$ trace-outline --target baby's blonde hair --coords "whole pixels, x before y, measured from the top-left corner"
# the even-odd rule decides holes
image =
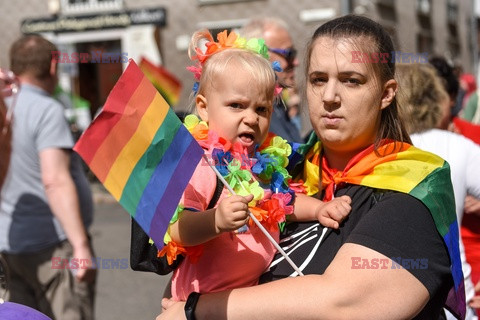
[[[251,50],[244,48],[228,48],[217,52],[210,56],[202,64],[202,69],[198,88],[196,93],[204,95],[207,90],[214,89],[215,80],[226,71],[227,67],[233,64],[240,66],[241,69],[249,73],[251,79],[258,87],[263,88],[266,98],[273,103],[275,98],[276,78],[275,72],[272,67],[268,59],[261,55]],[[200,41],[205,40],[209,41],[209,33],[205,30],[201,30],[194,33],[189,49],[189,55],[191,59],[196,53]]]
[[[228,66],[235,64],[239,65],[243,70],[248,72],[251,76],[252,82],[264,87],[266,97],[273,101],[276,80],[275,79],[275,74],[268,60],[257,54],[247,50],[234,48],[222,51],[215,54],[204,64],[202,75],[199,82],[198,94],[203,94],[207,89],[211,88],[216,78],[220,75],[224,73]]]

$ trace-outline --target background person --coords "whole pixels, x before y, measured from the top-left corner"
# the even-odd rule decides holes
[[[449,103],[450,109],[444,114],[448,114],[448,117],[443,118],[442,121],[438,127],[440,129],[447,129],[451,128],[451,123],[452,117],[456,116],[460,110],[457,106],[457,97],[461,88],[460,87],[460,83],[457,74],[456,74],[453,66],[444,57],[440,56],[433,56],[429,58],[429,64],[433,66],[436,69],[437,73],[441,78],[445,89],[449,97]]]
[[[245,24],[239,32],[241,36],[248,38],[263,38],[269,50],[269,57],[270,61],[278,61],[283,71],[277,73],[278,79],[278,83],[283,87],[292,89],[284,90],[284,100],[277,100],[274,105],[270,127],[270,131],[280,136],[290,142],[302,142],[301,132],[292,120],[288,108],[290,99],[293,102],[291,107],[295,108],[299,104],[294,101],[299,98],[296,94],[295,70],[299,63],[296,55],[297,53],[292,38],[288,30],[288,25],[281,19],[274,17],[265,17],[261,18],[254,18]],[[299,112],[293,116],[300,117]],[[296,120],[298,124],[298,118]]]
[[[451,170],[451,176],[455,198],[457,219],[461,224],[464,214],[465,197],[470,194],[480,198],[480,168],[478,164],[480,160],[480,147],[470,140],[458,134],[446,130],[438,129],[445,114],[450,112],[449,97],[443,86],[442,81],[433,67],[427,64],[398,64],[397,69],[397,79],[399,83],[399,93],[397,94],[402,115],[408,131],[415,146],[424,150],[437,154],[449,163]],[[460,238],[460,250],[465,281],[466,301],[471,303],[475,293],[471,277],[471,268],[466,259],[463,243]],[[466,319],[476,319],[473,309],[469,308]],[[454,319],[449,314],[448,318]]]
[[[57,81],[56,70],[56,61],[51,59],[51,52],[57,50],[54,45],[38,35],[20,37],[10,48],[11,69],[19,78],[21,85],[14,111],[12,150],[11,160],[7,178],[3,186],[0,201],[0,249],[10,271],[9,300],[37,309],[53,319],[93,319],[94,284],[96,271],[91,268],[92,252],[87,230],[92,221],[92,200],[89,185],[78,161],[72,155],[73,140],[63,112],[63,107],[51,97]],[[74,259],[82,266],[71,270],[62,265],[57,269],[52,265],[53,258]]]

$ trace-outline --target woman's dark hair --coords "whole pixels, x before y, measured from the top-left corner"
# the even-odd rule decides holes
[[[439,76],[443,79],[444,83],[444,87],[449,95],[451,100],[454,101],[458,94],[460,88],[459,83],[458,77],[455,75],[455,71],[453,66],[449,64],[449,63],[444,57],[438,56],[434,56],[429,59],[429,63],[434,66]]]
[[[310,59],[313,49],[313,45],[316,39],[320,37],[328,37],[332,39],[358,38],[363,37],[372,41],[357,41],[354,45],[364,48],[363,52],[367,52],[386,53],[390,54],[395,51],[393,43],[391,38],[382,26],[376,22],[368,18],[355,15],[346,15],[327,22],[319,27],[314,33],[307,47],[306,64],[306,72],[307,76],[310,66]],[[399,114],[396,97],[394,98],[391,105],[381,111],[381,118],[380,125],[375,142],[375,149],[379,146],[382,139],[390,139],[402,142],[412,143]],[[394,59],[389,59],[384,63],[369,63],[369,65],[382,83],[395,78],[395,66]]]

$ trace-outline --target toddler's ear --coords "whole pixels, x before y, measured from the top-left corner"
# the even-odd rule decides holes
[[[199,94],[198,94],[195,99],[196,109],[198,114],[203,121],[208,122],[208,117],[207,100],[203,95]]]

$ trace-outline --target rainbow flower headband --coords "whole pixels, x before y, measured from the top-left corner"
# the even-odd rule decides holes
[[[212,36],[209,32],[205,33],[205,36],[208,41],[205,45],[206,49],[204,53],[200,48],[195,47],[195,51],[196,55],[192,56],[190,60],[198,60],[198,65],[187,67],[187,69],[193,73],[196,80],[193,87],[193,91],[195,95],[198,93],[199,81],[201,77],[203,65],[208,59],[208,58],[217,53],[227,49],[236,48],[248,50],[263,56],[267,60],[269,59],[268,48],[265,43],[264,39],[258,38],[252,38],[248,40],[246,38],[238,36],[233,30],[229,35],[226,29],[217,35],[217,42],[214,41]],[[273,61],[272,66],[273,70],[280,73],[282,70],[278,61]],[[283,90],[277,83],[275,90],[275,96],[279,94]]]

